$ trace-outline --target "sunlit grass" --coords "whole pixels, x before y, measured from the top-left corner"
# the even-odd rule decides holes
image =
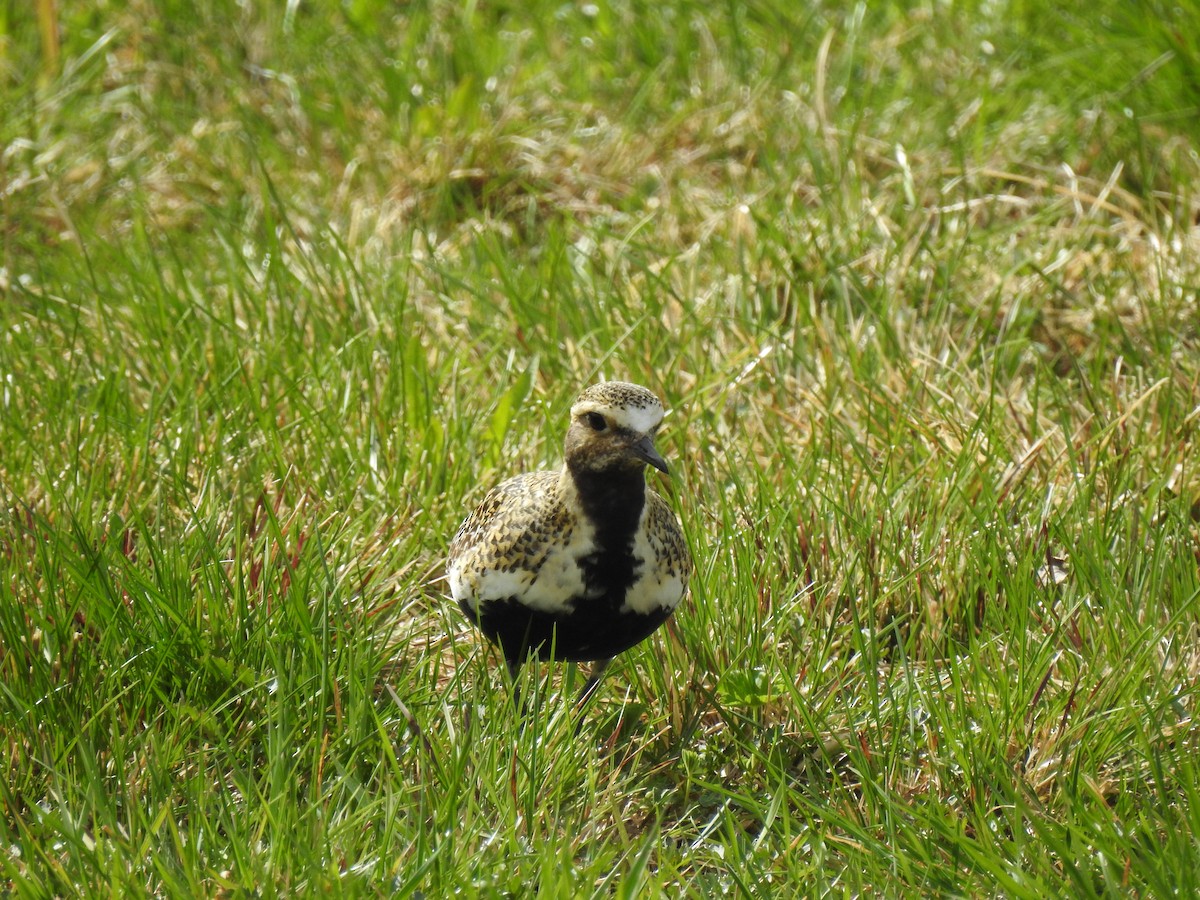
[[[362,4],[345,5],[89,4],[60,9],[61,60],[44,68],[33,13],[0,14],[0,751],[0,881],[19,895],[279,893],[690,896],[813,894],[1074,896],[1194,894],[1200,869],[1200,774],[1193,718],[1199,672],[1196,428],[1198,371],[1195,102],[1186,67],[1196,50],[1183,7],[1133,19],[1115,3],[1089,7],[735,4]],[[671,408],[660,444],[674,474],[655,482],[679,513],[698,567],[691,595],[668,629],[618,659],[581,724],[569,700],[581,677],[566,667],[526,667],[530,718],[518,721],[497,660],[447,600],[442,574],[447,540],[487,486],[516,471],[558,464],[566,409],[581,387],[604,376],[651,386]]]

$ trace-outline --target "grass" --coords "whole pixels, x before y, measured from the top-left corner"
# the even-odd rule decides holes
[[[1193,448],[1200,378],[1196,10],[1188,3],[1134,16],[1119,2],[1044,4],[538,3],[116,4],[61,4],[58,61],[42,56],[46,35],[20,3],[0,6],[0,883],[12,894],[718,896],[722,895],[1189,896],[1200,890],[1200,765],[1193,717],[1200,671],[1199,473]],[[669,629],[619,659],[576,735],[571,670],[527,667],[534,719],[515,722],[496,660],[448,602],[441,571],[448,538],[487,485],[518,470],[557,463],[570,399],[597,377],[624,377],[653,387],[672,409],[662,443],[674,476],[657,484],[680,513],[698,568],[691,595]]]

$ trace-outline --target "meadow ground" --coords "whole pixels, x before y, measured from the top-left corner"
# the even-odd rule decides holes
[[[1200,13],[1193,2],[940,3],[648,2],[79,2],[0,3],[0,889],[18,896],[307,894],[463,896],[1193,896],[1200,892],[1200,745],[1194,720],[1200,664],[1200,471],[1193,445],[1200,420]],[[497,662],[448,601],[441,571],[448,539],[487,485],[524,468],[557,465],[570,398],[601,376],[646,383],[672,408],[659,445],[674,471],[657,485],[679,512],[699,569],[672,628],[619,658],[576,735],[570,668],[526,667],[531,721],[516,722]]]

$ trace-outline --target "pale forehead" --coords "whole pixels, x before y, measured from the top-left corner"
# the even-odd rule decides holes
[[[573,417],[588,412],[597,412],[609,417],[619,426],[633,429],[642,432],[649,432],[661,423],[664,413],[661,402],[651,391],[638,385],[622,382],[604,382],[590,387],[581,394],[571,410]]]

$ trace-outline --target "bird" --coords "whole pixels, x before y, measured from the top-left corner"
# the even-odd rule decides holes
[[[452,597],[464,613],[502,653],[518,704],[517,675],[527,659],[593,664],[577,702],[580,706],[593,694],[612,658],[645,640],[671,616],[685,595],[694,566],[679,521],[667,503],[646,484],[644,472],[648,465],[669,476],[668,465],[653,443],[664,416],[664,407],[654,392],[633,383],[610,381],[587,386],[571,407],[562,468],[515,475],[493,488],[462,524],[449,546],[447,576]]]

